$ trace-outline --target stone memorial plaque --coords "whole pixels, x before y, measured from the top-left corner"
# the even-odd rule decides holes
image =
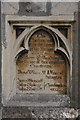
[[[17,65],[17,93],[46,93],[61,94],[65,94],[67,90],[67,71],[66,62],[63,56],[59,53],[55,53],[54,48],[55,48],[55,44],[54,40],[50,34],[44,30],[40,30],[36,32],[31,36],[31,37],[29,41],[29,49],[31,49],[27,52],[28,51],[23,51],[18,58],[16,63]]]

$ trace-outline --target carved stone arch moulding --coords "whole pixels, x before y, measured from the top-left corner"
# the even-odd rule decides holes
[[[37,84],[44,86],[44,87],[39,86],[37,87],[41,87],[40,90],[45,88],[48,87],[46,86],[50,87],[49,91],[50,90],[56,91],[54,93],[61,91],[60,93],[64,94],[67,91],[69,91],[69,89],[66,90],[67,86],[69,86],[70,70],[71,62],[70,45],[70,43],[68,39],[64,37],[64,35],[58,30],[49,26],[45,25],[37,25],[30,28],[26,28],[19,36],[16,40],[16,41],[14,45],[14,57],[16,57],[16,62],[18,67],[17,68],[17,76],[18,86],[19,90],[26,91],[34,93],[34,92],[36,88]],[[40,31],[41,29],[43,33],[47,35],[46,33],[49,33],[49,36],[46,37],[46,41],[47,41],[47,37],[51,36],[51,38],[54,42],[54,45],[52,49],[49,50],[53,50],[54,55],[52,57],[50,62],[52,62],[53,62],[52,68],[51,69],[49,65],[48,67],[48,64],[49,62],[45,61],[39,61],[44,63],[42,64],[44,65],[40,65],[39,64],[39,68],[35,68],[38,67],[38,66],[32,64],[36,61],[27,61],[30,59],[30,55],[35,56],[34,51],[31,53],[28,51],[32,51],[30,49],[30,43],[32,44],[34,44],[29,41],[34,38],[31,38],[36,35],[34,34]],[[28,78],[28,76],[32,76],[30,74],[31,71],[33,75],[34,76],[32,77],[40,80],[32,80],[32,78]],[[62,54],[64,57],[65,55],[64,60],[61,56],[61,54],[58,58],[58,55],[54,53],[54,52]],[[46,67],[47,65],[47,70],[44,70],[42,67],[47,63]],[[54,59],[58,59],[58,61],[51,61]],[[23,66],[26,66],[25,70],[21,67]],[[54,85],[53,86],[52,79],[55,81]],[[21,78],[22,74],[25,76],[27,75],[27,77],[22,77]],[[24,52],[25,50],[27,54],[25,56],[25,52]],[[26,61],[27,63],[23,63],[23,61]],[[48,74],[50,74],[53,76],[48,76]],[[33,88],[34,84],[35,85],[35,89]],[[27,56],[28,52],[29,52],[29,56],[28,58],[28,54]],[[35,67],[29,67],[31,66],[37,66]],[[29,87],[31,88],[26,88],[25,86]],[[43,90],[42,91],[38,91],[43,93]],[[41,69],[41,71],[39,70],[38,72],[38,69]],[[21,82],[23,84],[20,86]],[[29,65],[27,65],[28,62],[29,62]],[[49,54],[49,51],[47,51],[48,53]],[[51,54],[53,53],[51,52],[50,52]],[[39,58],[42,59],[42,57]],[[42,72],[46,71],[45,72],[45,73]],[[36,77],[33,77],[35,76],[36,74]],[[38,78],[41,77],[41,79]],[[45,80],[46,82],[46,83],[44,82]],[[41,82],[41,84],[38,83]],[[37,50],[36,53],[37,55]],[[49,55],[48,57],[49,60]],[[56,64],[54,63],[57,62]],[[58,83],[56,82],[57,81],[58,81]],[[53,88],[51,87],[54,86]],[[38,45],[37,47],[39,47]],[[41,50],[40,52],[42,52]],[[20,55],[20,59],[19,57]],[[28,60],[26,60],[27,58]],[[20,64],[21,62],[21,66]],[[69,62],[69,66],[68,64]],[[62,77],[61,75],[62,73]],[[60,82],[62,81],[62,83]],[[29,81],[30,83],[28,83]],[[30,86],[28,85],[30,84]],[[56,86],[56,90],[55,88]],[[60,91],[59,89],[60,87]],[[51,91],[50,93],[52,93]],[[34,48],[34,45],[33,46]],[[39,55],[39,52],[38,53]],[[37,57],[38,59],[38,56]],[[57,57],[54,57],[55,56]],[[24,57],[24,60],[23,59]],[[49,67],[49,70],[48,68]],[[61,81],[60,80],[61,78]],[[32,89],[31,87],[32,86]],[[55,80],[56,79],[56,81]]]
[[[56,50],[60,51],[65,54],[65,55],[69,61],[70,65],[71,63],[71,57],[70,46],[70,42],[59,30],[54,28],[47,25],[45,25],[39,24],[41,25],[36,25],[30,28],[26,28],[19,36],[16,40],[14,46],[14,57],[15,57],[22,51],[26,49],[27,50],[29,50],[29,43],[28,45],[29,41],[29,40],[32,34],[37,31],[41,29],[48,31],[52,36],[54,38],[55,42],[55,51],[58,51]],[[60,47],[60,42],[59,38],[60,38],[65,47],[65,48],[61,46]],[[25,46],[21,47],[21,44],[24,40],[24,45]]]

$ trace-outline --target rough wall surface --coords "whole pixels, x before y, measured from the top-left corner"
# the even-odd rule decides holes
[[[45,3],[35,3],[31,2],[25,3],[21,2],[19,3],[13,2],[15,3],[10,2],[12,3],[8,2],[7,3],[5,2],[3,3],[2,4],[2,14],[7,14],[5,15],[10,14],[27,15],[31,16],[35,15],[33,16],[46,16],[44,15],[49,16],[47,15],[52,16],[50,15],[55,16],[62,15],[60,16],[67,15],[73,15],[75,11],[78,11],[78,3],[76,2],[77,3],[69,2],[70,3],[66,2],[68,3],[63,2],[65,3],[61,2],[62,3],[58,2],[50,3],[51,2]]]

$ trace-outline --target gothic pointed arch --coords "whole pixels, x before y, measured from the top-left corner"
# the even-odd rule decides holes
[[[30,28],[26,28],[20,35],[16,40],[15,44],[14,45],[14,55],[15,57],[22,51],[26,49],[27,50],[29,50],[29,40],[33,33],[41,29],[42,29],[50,33],[54,39],[55,43],[55,51],[59,50],[62,51],[62,54],[63,52],[68,59],[70,63],[71,59],[70,48],[70,43],[68,39],[57,29],[54,28],[47,25],[45,25],[39,24],[41,25],[36,25]],[[21,45],[23,41],[23,46],[21,46]],[[63,46],[61,44],[62,42]]]

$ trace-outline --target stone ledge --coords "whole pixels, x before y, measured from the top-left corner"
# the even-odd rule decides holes
[[[62,23],[67,22],[74,22],[74,15],[73,14],[67,15],[66,15],[62,14],[64,15],[60,15],[48,16],[37,16],[39,17],[35,16],[29,16],[21,15],[23,16],[15,15],[8,15],[6,16],[7,20],[11,22],[12,23],[16,22],[15,21],[19,23],[25,21],[23,22],[28,21],[38,21],[36,22],[41,21],[46,21],[50,22],[48,21],[59,22],[64,22]]]
[[[32,106],[36,107],[40,107],[38,106],[44,107],[42,106],[47,107],[70,107],[70,98],[66,95],[60,95],[46,94],[41,94],[35,93],[29,94],[25,93],[23,94],[17,94],[11,98],[8,102],[7,102],[2,105],[9,107],[10,105],[10,107],[14,106],[12,107],[17,106],[26,106],[27,107],[31,106],[34,107]]]
[[[78,116],[78,110],[72,109],[74,108],[69,108],[70,106],[70,100],[68,96],[66,95],[61,95],[45,94],[40,94],[34,93],[36,94],[17,94],[8,101],[3,107],[2,114],[4,119],[5,118],[28,118],[26,119],[31,118],[29,119],[33,118],[37,120],[44,119],[52,119],[61,120],[59,119],[63,120],[67,118],[72,119],[79,117]]]

